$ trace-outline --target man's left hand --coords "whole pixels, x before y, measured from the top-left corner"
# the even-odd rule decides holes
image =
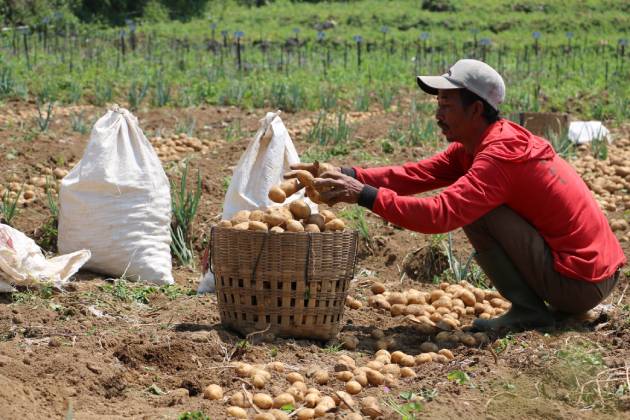
[[[361,192],[363,190],[364,184],[352,177],[343,174],[339,172],[325,172],[321,177],[314,180],[314,186],[320,193],[320,199],[327,204],[331,206],[340,202],[353,203],[357,203]]]

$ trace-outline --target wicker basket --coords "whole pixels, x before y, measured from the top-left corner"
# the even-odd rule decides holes
[[[357,241],[357,231],[314,233],[283,233],[279,234],[214,227],[211,236],[211,268],[215,274],[217,295],[222,324],[243,334],[267,329],[278,336],[309,338],[327,340],[335,337],[338,333],[350,282],[354,275]]]

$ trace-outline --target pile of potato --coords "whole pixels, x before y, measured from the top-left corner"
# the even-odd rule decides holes
[[[195,152],[205,154],[209,151],[211,146],[215,145],[216,143],[206,139],[202,140],[194,137],[190,137],[184,133],[174,134],[167,138],[157,137],[151,138],[150,140],[160,160],[165,161],[174,161],[179,160],[186,155]]]
[[[356,411],[355,404],[350,392],[338,391],[327,395],[316,387],[327,385],[333,380],[326,370],[317,370],[310,375],[311,386],[307,385],[307,379],[301,374],[297,372],[286,373],[285,365],[280,362],[272,362],[266,365],[253,365],[242,362],[234,364],[236,374],[255,389],[253,393],[244,388],[225,398],[223,390],[219,385],[213,384],[206,387],[203,392],[204,398],[212,400],[221,400],[227,402],[229,406],[226,411],[227,415],[234,418],[253,418],[259,420],[281,420],[293,417],[300,419],[311,419],[317,417],[321,417],[334,410],[349,410],[354,412],[346,416],[347,419],[362,419]],[[339,361],[346,366],[350,365],[355,366],[354,360],[347,356],[342,356]],[[286,382],[279,380],[271,381],[273,375],[284,377]],[[281,408],[291,407],[295,412],[291,415]],[[270,392],[264,391],[267,387],[271,388]]]
[[[51,189],[58,190],[58,182],[68,174],[68,170],[61,168],[52,169],[47,167],[40,167],[39,170],[42,175],[32,176],[26,179],[16,174],[11,174],[8,179],[8,183],[4,186],[0,185],[0,197],[4,196],[7,191],[9,199],[14,200],[21,191],[21,195],[18,199],[18,205],[27,205],[39,200],[45,201],[46,197],[46,191],[47,179]]]
[[[630,210],[630,196],[628,192],[630,188],[630,139],[621,139],[608,146],[608,158],[604,160],[598,160],[590,154],[586,154],[576,161],[571,162],[594,194],[597,201],[603,211],[611,213],[620,210]],[[621,235],[621,241],[630,241],[630,228],[627,220],[623,218],[610,220],[611,229]],[[581,151],[586,152],[589,146],[580,146]]]
[[[246,210],[239,211],[229,220],[223,220],[217,225],[220,227],[242,230],[262,231],[275,233],[290,232],[310,232],[308,233],[342,231],[346,228],[343,220],[339,218],[330,210],[322,210],[318,213],[311,213],[310,207],[302,200],[296,200],[285,206],[275,206],[270,208],[265,211],[259,210],[250,211]]]

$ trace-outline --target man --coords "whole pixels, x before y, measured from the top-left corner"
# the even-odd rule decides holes
[[[500,317],[489,320],[475,319],[473,329],[488,331],[552,327],[555,319],[546,302],[561,313],[578,314],[591,309],[608,296],[618,280],[620,268],[626,261],[622,249],[587,186],[569,164],[556,154],[549,142],[532,134],[522,127],[499,117],[499,105],[505,98],[504,80],[494,69],[480,61],[467,59],[459,61],[443,76],[419,76],[416,81],[424,91],[438,98],[437,123],[450,144],[445,151],[422,161],[398,166],[365,169],[357,167],[342,168],[323,174],[315,183],[324,201],[330,204],[341,202],[358,203],[397,225],[426,234],[449,232],[461,226],[476,251],[476,260],[501,294],[512,303],[511,309]],[[434,197],[420,198],[411,195],[444,187],[443,191]],[[301,164],[300,169],[313,169],[307,164]]]

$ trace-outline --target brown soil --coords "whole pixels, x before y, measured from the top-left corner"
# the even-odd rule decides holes
[[[72,413],[75,419],[136,418],[176,418],[184,412],[200,410],[211,418],[226,418],[227,402],[204,400],[201,390],[212,382],[223,386],[226,396],[245,385],[235,375],[232,362],[239,360],[260,364],[278,360],[306,375],[314,366],[332,371],[339,354],[350,354],[360,365],[371,359],[376,349],[370,332],[377,327],[395,340],[393,348],[417,355],[423,337],[399,319],[371,308],[346,309],[340,339],[353,335],[360,339],[356,351],[340,350],[332,343],[284,339],[263,335],[245,346],[240,336],[221,327],[215,296],[148,294],[148,304],[118,298],[105,287],[112,284],[89,272],[80,273],[67,291],[49,296],[36,292],[2,297],[0,304],[0,418],[58,418]],[[415,379],[402,379],[388,389],[375,387],[364,390],[359,396],[375,395],[382,400],[389,396],[401,404],[400,392],[411,391],[423,398],[420,416],[432,418],[630,418],[630,383],[614,374],[630,367],[630,338],[628,278],[626,273],[606,303],[612,305],[606,315],[591,323],[574,323],[548,332],[528,332],[497,338],[489,346],[452,348],[455,359],[446,364],[430,363],[417,367]],[[197,251],[202,251],[203,236],[220,217],[225,181],[256,130],[263,111],[247,112],[232,108],[206,108],[142,110],[136,113],[149,138],[158,130],[164,138],[189,116],[196,119],[196,135],[208,148],[193,154],[193,167],[200,169],[203,177],[203,196],[196,225]],[[18,102],[4,105],[0,119],[0,186],[8,183],[13,173],[22,177],[39,175],[44,167],[68,169],[79,160],[89,136],[72,131],[69,116],[82,110],[91,125],[104,110],[91,107],[58,109],[49,132],[38,133],[33,119],[37,112],[32,104]],[[429,237],[393,227],[372,214],[367,215],[372,242],[363,248],[351,294],[365,303],[372,279],[377,279],[393,290],[436,288],[425,273],[445,262],[428,251]],[[396,112],[374,112],[350,116],[355,126],[353,152],[334,163],[385,164],[417,159],[432,153],[428,147],[395,147],[391,154],[383,154],[379,141],[387,136],[389,127],[406,118]],[[41,197],[23,207],[14,225],[31,236],[37,236],[48,217],[45,200]],[[305,136],[317,113],[283,114],[299,152],[310,148]],[[175,268],[175,278],[183,291],[197,288],[199,269]],[[462,260],[471,250],[461,231],[454,232],[455,251]],[[288,386],[282,375],[275,373],[265,391],[275,393]],[[448,378],[449,372],[465,371],[470,379],[461,385]],[[334,380],[319,389],[325,392],[343,389],[341,382]],[[175,176],[178,160],[164,164],[168,174]],[[625,217],[621,207],[609,214],[611,219]],[[628,136],[628,128],[614,130],[617,137]],[[401,417],[386,408],[384,419]],[[622,243],[626,255],[630,255],[628,241]],[[608,393],[613,383],[618,395]]]

